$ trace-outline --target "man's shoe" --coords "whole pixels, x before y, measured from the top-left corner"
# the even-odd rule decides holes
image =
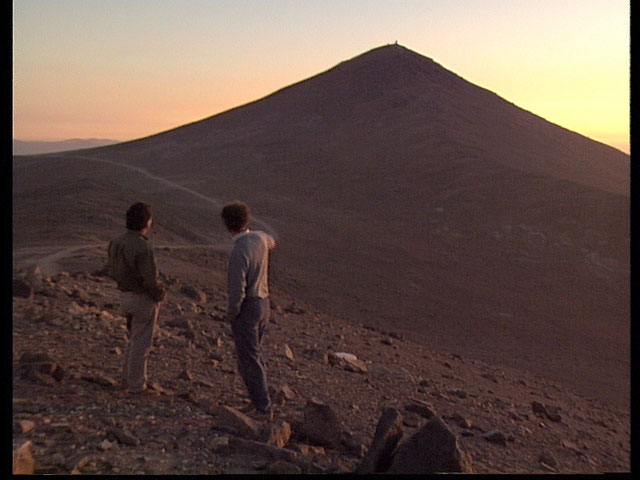
[[[249,417],[259,422],[264,423],[273,420],[274,417],[272,409],[265,412],[260,411],[254,408],[251,409],[251,410],[245,413]]]

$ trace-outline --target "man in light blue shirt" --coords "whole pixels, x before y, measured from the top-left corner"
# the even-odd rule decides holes
[[[248,228],[250,212],[247,204],[235,202],[224,206],[221,215],[226,227],[233,237],[234,245],[229,255],[228,266],[228,296],[227,319],[231,324],[235,345],[239,372],[247,388],[253,409],[247,413],[260,420],[269,420],[273,418],[271,401],[268,393],[265,367],[261,346],[270,312],[268,281],[269,251],[275,247],[275,239],[270,235],[261,231],[253,231]]]

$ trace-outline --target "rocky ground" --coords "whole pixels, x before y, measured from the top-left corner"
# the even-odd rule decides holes
[[[225,322],[224,253],[212,251],[197,252],[198,265],[219,273],[208,278],[189,275],[188,252],[164,254],[163,280],[170,291],[160,313],[158,329],[148,363],[149,379],[158,395],[132,396],[117,387],[126,339],[125,320],[118,312],[119,296],[113,281],[101,275],[95,263],[81,261],[52,276],[14,272],[15,277],[26,277],[26,283],[14,282],[13,315],[13,436],[14,464],[41,474],[206,474],[229,473],[344,473],[364,470],[382,412],[394,411],[400,432],[398,448],[435,418],[441,419],[455,441],[455,449],[469,460],[464,470],[479,473],[585,473],[626,472],[630,470],[630,414],[577,395],[545,379],[466,358],[463,353],[449,354],[428,350],[408,338],[365,326],[358,321],[330,317],[298,302],[273,286],[271,323],[264,342],[269,381],[277,407],[274,421],[261,426],[231,408],[247,403],[245,390],[236,372],[231,330]]]

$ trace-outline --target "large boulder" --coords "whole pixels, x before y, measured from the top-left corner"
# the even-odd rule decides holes
[[[34,286],[24,279],[20,278],[13,278],[13,297],[32,299],[34,294]]]
[[[343,430],[342,425],[333,408],[316,398],[313,398],[308,401],[304,411],[304,420],[299,426],[299,433],[310,441],[318,445],[336,448],[340,446]]]
[[[227,406],[219,406],[212,411],[212,415],[215,421],[214,428],[249,438],[258,438],[261,430],[262,424],[253,419],[234,408]]]
[[[456,436],[438,416],[435,416],[407,440],[398,446],[391,465],[386,473],[407,474],[423,474],[452,472],[473,473],[470,456],[461,447]]]
[[[402,423],[403,421],[402,416],[398,410],[393,408],[388,408],[383,411],[378,423],[372,443],[361,462],[356,469],[354,473],[361,474],[379,473],[384,472],[390,467],[393,458],[393,454],[396,447],[403,435]]]

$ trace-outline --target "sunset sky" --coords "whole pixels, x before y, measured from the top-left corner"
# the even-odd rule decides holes
[[[554,123],[629,153],[629,114],[630,23],[629,0],[191,0],[14,0],[13,19],[13,137],[22,140],[62,140],[74,138],[105,138],[123,141],[142,137],[196,121],[265,96],[281,88],[317,74],[373,48],[396,42],[432,59],[449,70]]]

